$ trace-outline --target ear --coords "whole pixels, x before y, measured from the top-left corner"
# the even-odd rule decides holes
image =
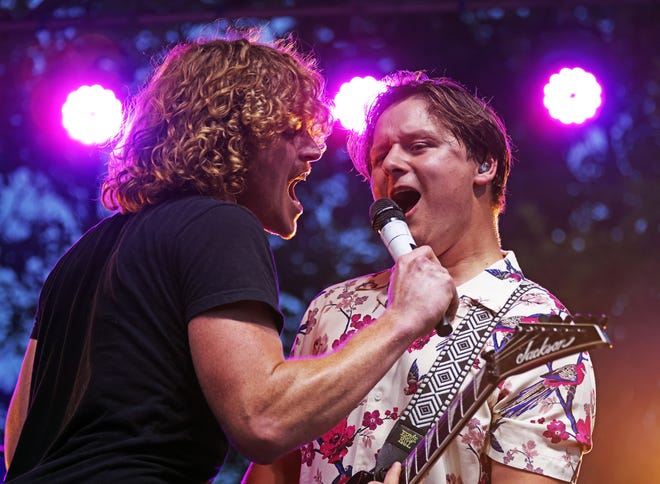
[[[492,158],[490,158],[480,163],[475,165],[474,183],[477,185],[485,185],[491,182],[494,178],[497,171],[497,161]]]

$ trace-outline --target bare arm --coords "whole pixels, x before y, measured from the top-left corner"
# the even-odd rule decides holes
[[[565,481],[560,480],[512,467],[491,460],[491,483],[493,484],[565,484]]]
[[[18,379],[8,410],[4,435],[5,463],[6,468],[8,469],[13,458],[19,437],[23,427],[26,418],[28,406],[32,372],[37,342],[36,340],[30,338],[19,374]]]
[[[449,314],[453,316],[456,304],[455,288],[449,274],[439,263],[429,247],[421,247],[398,259],[391,281],[388,308],[378,321],[361,331],[335,352],[319,358],[285,360],[280,339],[272,320],[272,314],[264,304],[247,302],[214,309],[194,318],[189,325],[189,337],[193,360],[201,386],[211,407],[226,433],[240,452],[257,463],[266,463],[327,431],[354,408],[364,396],[386,373],[412,341],[430,332],[450,305]]]

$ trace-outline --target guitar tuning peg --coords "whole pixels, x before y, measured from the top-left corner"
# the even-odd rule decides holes
[[[596,324],[604,328],[607,321],[607,317],[605,314],[595,315],[591,313],[584,314],[576,313],[573,317],[573,321],[577,324]]]

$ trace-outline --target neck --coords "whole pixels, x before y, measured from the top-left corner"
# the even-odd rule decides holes
[[[439,262],[449,271],[457,287],[475,277],[497,261],[503,258],[504,254],[500,247],[500,241],[497,226],[497,218],[493,223],[482,230],[473,230],[465,233],[462,239],[442,253],[438,255]]]
[[[439,256],[439,260],[448,271],[454,280],[455,285],[458,286],[472,279],[496,262],[504,257],[504,253],[498,247],[491,251],[474,253],[457,260],[445,262],[444,254]]]

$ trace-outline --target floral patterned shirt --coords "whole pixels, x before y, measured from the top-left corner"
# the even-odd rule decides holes
[[[595,382],[590,356],[585,352],[560,359],[504,380],[449,445],[423,481],[429,483],[484,484],[490,482],[490,459],[507,465],[567,481],[576,480],[582,455],[591,449],[592,428],[595,421]],[[320,438],[301,447],[301,483],[342,483],[359,470],[373,471],[377,453],[385,441],[391,428],[414,394],[420,381],[429,370],[445,340],[434,332],[414,342],[383,378],[348,416]],[[332,351],[362,328],[374,322],[386,307],[389,270],[334,285],[321,292],[307,308],[293,345],[292,356],[318,355]],[[496,314],[502,308],[512,291],[524,278],[513,252],[507,252],[504,258],[458,288],[460,303],[453,327],[476,302]],[[566,308],[548,291],[536,285],[510,307],[487,341],[483,351],[501,348],[508,334],[521,322],[536,322],[540,315],[557,315],[563,318],[568,315]],[[464,388],[485,363],[478,357],[463,385]]]

